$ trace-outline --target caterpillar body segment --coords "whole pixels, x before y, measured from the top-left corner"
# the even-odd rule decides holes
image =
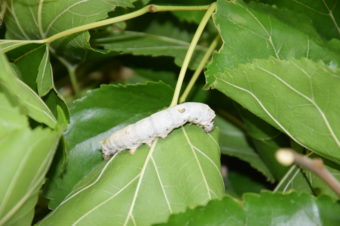
[[[115,132],[109,137],[101,142],[103,154],[106,159],[118,152],[128,149],[133,153],[140,145],[144,144],[151,145],[154,140],[158,137],[164,138],[173,130],[189,122],[197,125],[204,129],[206,132],[210,132],[214,126],[213,122],[215,117],[215,113],[207,104],[192,102],[187,102],[155,113],[133,124],[127,126]]]

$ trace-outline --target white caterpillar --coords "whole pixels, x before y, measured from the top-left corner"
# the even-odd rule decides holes
[[[128,149],[133,153],[140,145],[145,144],[151,145],[152,142],[158,137],[165,138],[172,130],[181,126],[188,122],[194,123],[203,128],[206,132],[210,132],[213,128],[213,121],[215,117],[215,113],[208,105],[201,103],[187,102],[155,113],[133,124],[127,126],[115,132],[108,138],[102,141],[101,144],[104,157],[106,159],[110,156],[118,152]]]

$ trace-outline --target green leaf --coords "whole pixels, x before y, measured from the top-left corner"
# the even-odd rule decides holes
[[[24,83],[18,78],[6,59],[4,55],[0,55],[0,86],[7,91],[6,93],[13,101],[17,102],[25,113],[37,121],[45,124],[52,128],[54,128],[57,122],[55,118],[52,113],[46,105],[35,92]]]
[[[7,39],[29,40],[43,39],[52,35],[63,31],[72,28],[107,18],[107,13],[118,7],[131,7],[134,0],[123,1],[119,0],[90,0],[86,1],[72,0],[47,1],[18,0],[14,1],[8,1],[9,8],[5,18],[6,30],[7,30],[6,35]],[[65,51],[70,48],[74,48],[73,50],[65,52],[63,55],[72,54],[72,57],[79,58],[76,48],[84,49],[90,49],[89,40],[90,36],[88,32],[83,32],[62,38],[53,43],[51,47],[59,51]]]
[[[8,129],[9,131],[19,129],[25,126],[28,126],[28,123],[26,119],[20,114],[19,109],[17,109],[11,106],[11,104],[3,93],[1,86],[0,89],[0,101],[1,105],[0,118],[1,122],[0,127],[0,137],[4,137],[6,134]]]
[[[182,211],[188,206],[196,206],[205,203],[209,200],[222,197],[224,193],[223,181],[220,172],[220,154],[216,139],[217,131],[211,135],[194,125],[190,125],[174,130],[166,139],[158,139],[149,147],[143,145],[133,156],[127,152],[123,152],[113,157],[108,161],[101,164],[101,167],[84,179],[75,191],[71,194],[48,216],[38,225],[51,225],[92,224],[108,225],[113,222],[117,225],[148,225],[166,220],[170,214]]]
[[[258,179],[257,175],[253,175],[248,173],[244,173],[231,170],[233,169],[228,168],[227,176],[225,180],[226,193],[236,197],[241,198],[244,193],[248,193],[250,192],[254,193],[258,193],[262,190],[265,190],[266,188],[265,184],[261,183]]]
[[[93,40],[95,47],[102,48],[107,51],[113,51],[125,53],[130,53],[136,55],[159,56],[173,56],[177,65],[181,66],[191,41],[191,36],[194,35],[189,33],[185,30],[181,30],[172,23],[168,22],[162,24],[158,22],[153,22],[150,26],[143,31],[131,31],[127,30],[99,37]],[[207,49],[206,47],[199,45],[196,48],[190,63],[190,68],[196,68]]]
[[[260,172],[264,175],[270,180],[274,179],[271,173],[263,161],[252,147],[248,143],[245,134],[238,128],[227,121],[219,117],[216,117],[215,121],[221,132],[219,139],[219,143],[221,148],[222,155],[223,154],[236,157],[250,164],[254,168]]]
[[[301,16],[291,11],[278,9],[264,4],[253,2],[247,5],[241,1],[232,1],[218,0],[217,11],[214,17],[214,21],[219,31],[224,44],[219,53],[214,56],[212,64],[208,67],[207,80],[208,84],[213,83],[213,74],[224,71],[226,67],[233,68],[240,64],[252,62],[255,59],[266,59],[271,56],[278,58],[278,59],[299,58],[305,57],[310,59],[321,60],[334,65],[340,65],[340,57],[339,52],[329,47],[329,43],[321,39],[317,34],[309,19]]]
[[[0,92],[1,117],[0,118],[0,171],[2,172],[0,190],[0,225],[30,225],[33,218],[34,211],[34,207],[37,201],[39,195],[39,191],[44,181],[45,175],[53,158],[54,152],[61,133],[47,129],[37,128],[32,131],[29,127],[28,122],[26,117],[20,113],[19,108],[13,107],[4,94]]]
[[[66,169],[62,160],[57,171],[53,177],[49,187],[47,196],[51,200],[49,204],[49,208],[55,208],[65,197],[76,183],[94,167],[102,162],[99,142],[110,135],[114,131],[126,125],[137,121],[169,105],[173,92],[172,88],[161,82],[153,82],[149,83],[136,85],[104,85],[100,88],[88,92],[86,96],[76,101],[70,111],[71,115],[70,123],[66,132],[64,140],[67,154],[63,160],[67,162]]]
[[[58,93],[55,89],[53,89],[44,97],[44,101],[51,111],[56,118],[58,123],[57,128],[63,131],[65,131],[68,125],[70,119],[68,106],[66,104],[64,99],[62,95]]]
[[[33,46],[30,48],[26,47],[16,51],[16,53],[10,52],[9,56],[18,68],[21,73],[20,78],[35,91],[38,91],[39,96],[44,96],[54,87],[53,80],[53,75],[52,66],[50,62],[49,55],[49,50],[47,45],[41,45],[39,46]]]
[[[295,11],[299,14],[304,14],[308,16],[313,22],[313,24],[316,28],[321,36],[323,36],[328,39],[336,38],[340,40],[340,12],[339,5],[337,0],[326,0],[328,1],[320,0],[309,1],[307,0],[290,1],[278,0],[268,0],[267,2],[273,3],[277,6],[283,8],[288,8]]]
[[[135,69],[134,68],[132,76],[123,81],[128,84],[145,83],[145,82],[154,81],[156,82],[161,81],[171,86],[171,87],[175,87],[177,79],[177,74],[171,71],[165,71],[145,69]]]
[[[227,70],[223,73],[213,74],[215,80],[213,86],[242,105],[249,110],[272,125],[285,133],[298,143],[303,146],[335,161],[340,162],[339,151],[340,143],[339,139],[340,135],[339,119],[340,111],[340,107],[338,99],[340,95],[340,70],[331,68],[321,62],[316,63],[307,59],[297,60],[278,60],[272,58],[268,60],[255,60],[253,63],[241,65],[238,68]]]
[[[52,66],[50,62],[49,55],[49,51],[48,46],[46,46],[45,51],[40,63],[36,80],[38,92],[39,95],[42,96],[46,95],[54,86],[53,81],[53,77]]]
[[[185,225],[190,226],[213,225],[248,225],[250,221],[252,225],[256,226],[269,225],[297,225],[301,224],[306,225],[321,225],[330,226],[339,224],[340,220],[339,212],[340,210],[340,204],[334,202],[326,196],[316,198],[310,195],[303,193],[293,193],[285,194],[264,192],[259,195],[250,193],[245,195],[241,203],[227,196],[222,200],[215,200],[210,202],[205,206],[190,210],[188,210],[184,213],[171,216],[168,222],[160,225]]]
[[[280,148],[286,147],[290,147],[289,139],[282,133],[267,123],[243,108],[240,108],[239,111],[245,126],[246,133],[249,135],[250,142],[255,148],[259,156],[268,168],[272,174],[275,180],[280,180],[286,172],[288,168],[281,165],[277,160],[275,156],[276,151]]]
[[[11,52],[11,53],[7,54],[9,61],[14,63],[16,67],[18,75],[19,78],[24,82],[33,90],[36,92],[38,91],[37,86],[37,78],[39,67],[41,63],[45,53],[46,53],[45,47],[44,45],[34,46],[26,46],[24,47]]]

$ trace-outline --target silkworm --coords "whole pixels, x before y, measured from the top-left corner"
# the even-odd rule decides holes
[[[145,144],[150,145],[157,137],[164,138],[173,130],[189,122],[197,125],[202,128],[207,132],[210,132],[213,128],[213,121],[215,117],[215,113],[207,104],[192,102],[188,102],[186,103],[180,104],[155,113],[133,124],[131,124],[115,132],[108,138],[102,141],[101,144],[103,155],[105,159],[118,152],[128,149],[133,153],[140,145]]]

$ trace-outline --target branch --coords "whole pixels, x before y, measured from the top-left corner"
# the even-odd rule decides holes
[[[279,149],[276,155],[277,160],[283,165],[288,166],[294,163],[295,164],[299,166],[312,172],[325,182],[340,198],[340,182],[326,169],[322,160],[322,159],[318,158],[312,159],[306,156],[300,154],[291,149],[286,148],[288,149]]]
[[[92,29],[108,25],[123,21],[129,20],[143,15],[149,13],[161,12],[172,11],[190,11],[207,10],[211,5],[188,6],[167,6],[151,4],[144,7],[133,12],[122,15],[107,19],[91,23],[75,27],[62,31],[51,36],[47,38],[38,40],[0,40],[0,41],[11,42],[15,43],[18,42],[27,42],[27,44],[41,44],[50,43],[66,36],[67,36],[82,32]]]

